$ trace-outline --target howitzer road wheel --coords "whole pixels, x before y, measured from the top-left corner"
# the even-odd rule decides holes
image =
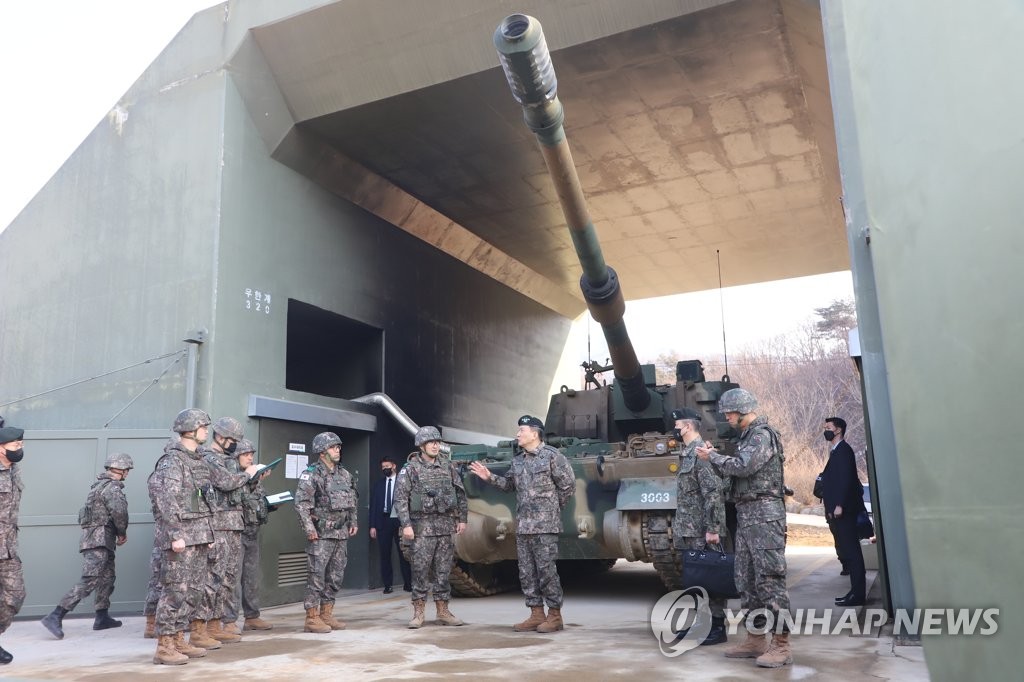
[[[682,565],[679,554],[672,546],[671,532],[673,513],[664,511],[643,512],[643,523],[642,528],[644,549],[666,588],[670,590],[679,589]]]

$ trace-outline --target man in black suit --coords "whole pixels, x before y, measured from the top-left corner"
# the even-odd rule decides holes
[[[383,478],[374,485],[370,498],[370,537],[377,540],[379,550],[381,574],[385,594],[391,594],[393,581],[392,548],[399,546],[399,520],[391,515],[397,468],[393,458],[385,455],[381,463]],[[411,592],[411,567],[399,548],[398,554],[405,592]]]
[[[825,420],[824,438],[832,444],[830,455],[822,475],[824,508],[829,525],[836,540],[838,552],[849,574],[851,589],[846,595],[836,598],[835,603],[839,606],[858,606],[865,604],[866,590],[865,568],[857,528],[858,513],[865,510],[863,499],[863,488],[857,470],[855,455],[852,448],[845,440],[846,421],[838,417],[830,417]]]

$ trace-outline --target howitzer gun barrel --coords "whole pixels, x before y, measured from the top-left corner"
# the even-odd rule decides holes
[[[540,23],[535,18],[520,14],[507,16],[499,25],[494,36],[494,43],[513,95],[523,108],[525,121],[536,136],[563,211],[577,256],[583,269],[580,286],[591,315],[600,324],[608,346],[616,379],[626,407],[635,412],[646,410],[651,398],[643,379],[641,368],[624,322],[625,303],[616,272],[606,264],[589,212],[563,129],[564,112],[557,95],[557,80]]]

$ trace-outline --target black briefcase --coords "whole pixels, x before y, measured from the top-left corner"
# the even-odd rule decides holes
[[[734,565],[734,555],[706,548],[698,550],[689,549],[681,551],[682,559],[681,586],[684,590],[691,587],[703,587],[710,596],[729,598],[736,598],[740,596],[735,584]]]

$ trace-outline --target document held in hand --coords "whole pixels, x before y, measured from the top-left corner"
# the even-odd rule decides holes
[[[281,504],[285,502],[290,502],[294,500],[294,495],[288,490],[272,495],[267,495],[266,500],[268,505],[273,506]]]
[[[280,457],[267,464],[256,464],[255,466],[257,471],[254,476],[259,474],[264,471],[270,471],[283,461],[284,457]]]

